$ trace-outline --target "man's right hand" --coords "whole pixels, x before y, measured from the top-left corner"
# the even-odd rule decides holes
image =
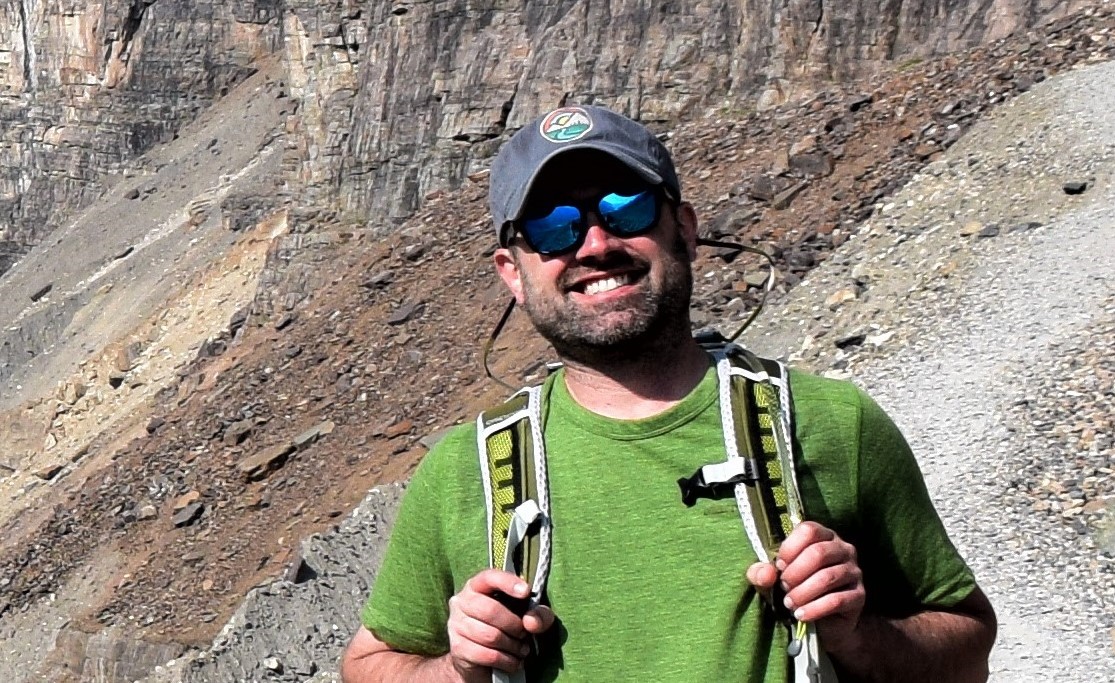
[[[535,607],[520,618],[493,597],[501,592],[513,598],[527,598],[530,588],[514,574],[495,570],[485,570],[472,577],[460,592],[449,600],[450,614],[447,625],[451,652],[437,657],[428,657],[395,650],[362,625],[354,636],[342,659],[341,672],[344,683],[395,683],[401,681],[436,681],[448,683],[491,683],[492,667],[511,672],[519,669],[527,652],[530,636],[543,633],[554,625],[554,612],[546,606]]]
[[[472,577],[459,592],[449,600],[450,614],[447,627],[450,646],[449,658],[454,668],[465,683],[489,683],[493,668],[509,672],[518,671],[530,649],[530,636],[540,634],[552,627],[555,619],[553,611],[545,606],[535,607],[520,617],[498,601],[494,596],[501,592],[514,598],[527,598],[531,588],[517,576],[508,572],[488,568]]]

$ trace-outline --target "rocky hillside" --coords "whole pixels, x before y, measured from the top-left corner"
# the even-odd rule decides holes
[[[32,679],[132,680],[170,656],[209,643],[252,586],[305,571],[298,540],[337,524],[374,484],[404,479],[423,452],[425,435],[469,417],[501,392],[481,379],[474,352],[503,300],[485,258],[491,251],[485,205],[487,159],[504,136],[542,108],[564,100],[610,102],[648,121],[667,137],[709,234],[766,244],[778,255],[785,294],[917,170],[954,144],[980,115],[1055,73],[1115,52],[1112,9],[1105,2],[1079,12],[1020,3],[1010,13],[971,2],[847,16],[826,6],[775,12],[738,3],[690,8],[613,3],[609,22],[588,2],[528,3],[519,11],[441,3],[255,3],[251,12],[162,0],[133,12],[127,74],[137,78],[159,41],[187,40],[166,22],[196,13],[231,26],[211,31],[224,56],[198,62],[241,64],[194,95],[181,83],[165,90],[193,103],[174,116],[149,108],[145,114],[174,123],[165,145],[135,144],[136,160],[59,166],[88,169],[93,194],[71,201],[85,210],[23,223],[56,232],[6,232],[14,255],[39,245],[0,281],[0,423],[12,446],[0,454],[0,635],[7,672]],[[78,97],[32,83],[22,65],[46,55],[52,30],[103,40],[111,7],[90,19],[76,10],[24,3],[21,46],[12,59],[13,108],[66,96],[70,113],[125,91],[94,54],[101,78]],[[699,262],[701,321],[740,320],[755,300],[754,282],[710,255]],[[499,350],[498,367],[515,384],[537,371],[542,351],[518,320]],[[55,187],[46,162],[10,165],[31,175],[11,187]],[[97,117],[81,115],[74,124],[75,148],[99,142]],[[244,62],[238,54],[280,44],[273,57]],[[133,109],[109,99],[103,116],[122,117]],[[961,48],[1032,25],[983,47]]]

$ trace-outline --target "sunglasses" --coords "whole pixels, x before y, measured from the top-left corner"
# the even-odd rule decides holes
[[[582,246],[589,227],[589,212],[599,215],[603,229],[613,235],[623,238],[636,236],[647,232],[658,222],[664,193],[658,188],[650,188],[633,194],[611,192],[583,202],[571,202],[551,207],[544,213],[535,212],[522,219],[512,222],[512,227],[521,234],[529,246],[537,253],[548,256],[560,255]]]

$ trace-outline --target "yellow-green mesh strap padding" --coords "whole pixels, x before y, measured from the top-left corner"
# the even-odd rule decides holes
[[[506,539],[513,512],[518,503],[516,488],[514,429],[510,428],[495,432],[487,437],[487,456],[491,498],[491,529],[492,567],[503,567],[506,550]]]
[[[743,377],[733,376],[732,389],[732,402],[740,454],[749,458],[759,466],[759,485],[747,487],[748,500],[760,539],[771,556],[776,555],[780,544],[792,530],[787,485],[778,451],[778,444],[774,431],[776,422],[781,421],[781,404],[777,387],[769,382],[756,382]],[[733,364],[754,373],[779,374],[778,366],[768,367],[756,355],[735,346],[729,354]]]
[[[736,432],[735,436],[738,450],[740,455],[757,464],[761,471],[765,467],[766,460],[761,452],[755,452],[758,441],[757,426],[752,419],[755,411],[750,389],[751,381],[738,376],[733,376],[731,384],[731,404]],[[760,478],[758,486],[752,485],[746,486],[747,498],[758,539],[770,557],[776,555],[780,544],[784,537],[779,527],[772,524],[777,518],[771,508],[771,503],[765,493],[767,480],[760,471],[756,473]]]
[[[533,459],[533,442],[528,418],[525,412],[520,419],[488,435],[486,439],[486,456],[491,496],[491,567],[502,568],[506,557],[507,536],[514,510],[527,498],[537,498],[535,469]],[[521,545],[521,556],[515,560],[521,577],[529,583],[533,583],[537,568],[540,546],[539,534],[532,534]],[[489,426],[525,409],[526,396],[516,396],[505,404],[485,413],[482,418],[483,424]]]
[[[779,529],[783,539],[791,533],[793,527],[789,511],[789,503],[786,478],[781,465],[776,437],[774,431],[780,418],[781,407],[777,388],[769,382],[750,382],[756,410],[756,416],[762,461],[765,467],[773,509],[773,514],[777,515]]]

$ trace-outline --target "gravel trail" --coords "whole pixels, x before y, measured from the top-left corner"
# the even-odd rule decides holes
[[[867,389],[894,417],[912,443],[945,523],[998,611],[1001,632],[992,657],[992,681],[1115,681],[1115,549],[1112,423],[1115,404],[1115,63],[1090,66],[1047,82],[989,117],[871,218],[848,248],[809,276],[772,317],[804,320],[794,332],[756,329],[748,343],[768,354],[801,345],[792,358],[829,374],[850,377]],[[1088,182],[1085,193],[1070,196],[1062,187],[1069,181]]]
[[[916,448],[948,526],[999,611],[1001,632],[994,659],[995,680],[1018,681],[1067,680],[1115,680],[1110,634],[1115,583],[1111,554],[1100,556],[1088,531],[1035,509],[1023,494],[1027,471],[1046,472],[1049,459],[1062,464],[1075,453],[1026,427],[1023,407],[1035,396],[1055,392],[1063,403],[1077,402],[1057,379],[1059,344],[1075,338],[1092,337],[1094,316],[1113,320],[1112,288],[1115,283],[1115,213],[1110,206],[1066,217],[1008,252],[992,251],[973,274],[950,324],[926,327],[916,343],[890,359],[862,369],[857,376],[894,414]],[[1093,468],[1110,465],[1110,449],[1105,456],[1082,462],[1078,479],[1096,475]],[[1095,339],[1115,355],[1115,338]],[[1081,659],[1082,650],[1101,654],[1102,660]],[[1070,409],[1050,417],[1071,418]]]

